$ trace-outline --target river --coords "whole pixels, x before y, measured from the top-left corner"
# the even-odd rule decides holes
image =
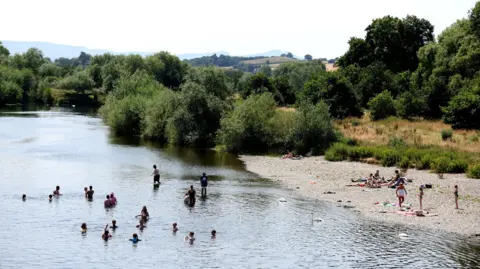
[[[354,212],[326,203],[301,198],[244,170],[242,163],[230,154],[201,150],[165,148],[139,141],[128,141],[112,137],[108,129],[93,112],[67,109],[53,109],[48,111],[6,112],[0,113],[0,208],[1,224],[0,235],[3,245],[0,249],[0,268],[248,268],[474,268],[480,266],[480,246],[461,237],[445,233],[374,222],[362,218]],[[208,199],[198,200],[194,208],[185,207],[182,195],[190,185],[195,185],[199,194],[199,176],[205,171],[210,177]],[[144,205],[148,207],[151,218],[142,233],[134,227],[139,222],[135,217]],[[114,218],[119,227],[107,243],[101,239],[103,227]],[[153,189],[151,173],[153,163],[160,167],[162,185]],[[116,193],[118,206],[105,210],[103,203],[105,194]],[[83,188],[91,185],[95,191],[94,199],[91,203],[84,198]],[[49,203],[48,196],[57,184],[61,187],[62,196]],[[196,240],[192,245],[184,242],[183,237],[190,231],[195,232]],[[138,233],[142,241],[135,245],[128,241],[133,233]],[[81,222],[87,222],[88,230],[86,236],[80,233]],[[180,230],[176,235],[171,232],[172,222],[177,222]],[[217,230],[217,239],[210,239],[211,229]],[[24,192],[28,196],[25,202],[20,198]],[[400,238],[398,233],[406,233],[408,237]],[[287,202],[278,202],[284,197]]]

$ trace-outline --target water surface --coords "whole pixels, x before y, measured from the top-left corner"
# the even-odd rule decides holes
[[[250,268],[474,268],[480,266],[480,246],[454,235],[363,220],[352,211],[324,203],[300,198],[245,171],[241,162],[231,155],[190,149],[162,148],[157,145],[111,137],[107,128],[93,112],[76,112],[66,109],[46,111],[0,113],[0,210],[1,222],[0,237],[4,245],[0,250],[0,268]],[[198,200],[194,209],[184,206],[182,196],[191,184],[198,188],[198,178],[203,171],[211,176],[208,200]],[[144,204],[148,207],[151,217],[144,232],[136,230],[136,217]],[[109,242],[101,240],[103,226],[115,218],[119,227]],[[153,189],[151,175],[153,163],[160,167],[162,185]],[[110,210],[103,207],[104,196],[113,191],[118,199],[118,205]],[[95,199],[91,202],[85,201],[82,188],[90,185],[95,189]],[[63,196],[49,203],[48,195],[60,184]],[[183,237],[190,231],[194,231],[197,239],[193,246],[184,242]],[[143,241],[135,246],[127,240],[136,232]],[[89,228],[86,236],[81,235],[79,225],[85,221]],[[170,229],[172,222],[178,222],[180,231],[174,236]],[[212,240],[209,234],[212,229],[217,229],[217,238]],[[21,202],[21,193],[27,193],[27,201]],[[398,233],[408,233],[408,238],[399,238]],[[279,198],[286,198],[286,203],[279,202]]]

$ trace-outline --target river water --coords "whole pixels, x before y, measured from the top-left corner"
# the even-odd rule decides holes
[[[3,245],[0,249],[0,268],[258,268],[474,268],[480,266],[480,245],[450,234],[367,221],[348,209],[339,208],[329,204],[300,198],[245,171],[241,162],[232,155],[187,149],[163,148],[138,141],[127,141],[110,137],[108,129],[94,113],[58,109],[47,111],[1,113],[0,118],[0,208],[1,224],[0,235]],[[209,194],[205,200],[198,199],[194,208],[185,207],[182,195],[192,183],[199,193],[199,176],[203,171],[210,175]],[[142,233],[134,226],[139,222],[135,217],[144,205],[148,207],[151,218]],[[101,240],[102,228],[114,218],[119,227],[108,242]],[[160,167],[162,185],[154,189],[151,176],[153,163]],[[114,191],[119,204],[111,209],[105,209],[103,203],[105,195]],[[95,189],[94,201],[90,202],[84,198],[83,188],[90,185]],[[61,187],[62,196],[49,203],[48,198],[57,184]],[[184,242],[183,237],[190,231],[195,232],[196,240],[193,245]],[[142,241],[135,245],[128,241],[133,233],[138,233]],[[176,235],[171,232],[171,222],[177,222],[180,230]],[[85,236],[80,233],[81,222],[87,222],[88,231]],[[211,229],[217,230],[217,239],[210,239]],[[409,237],[399,238],[398,233],[406,233]],[[28,196],[26,202],[21,199],[23,192]],[[283,197],[288,202],[278,202]]]

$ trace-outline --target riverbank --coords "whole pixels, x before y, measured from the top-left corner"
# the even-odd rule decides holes
[[[412,170],[407,170],[406,177],[414,181],[406,185],[408,193],[405,202],[412,205],[412,209],[419,210],[418,188],[423,184],[432,184],[433,188],[424,190],[423,210],[429,212],[423,217],[400,215],[398,206],[384,206],[382,202],[399,203],[394,189],[384,187],[375,189],[349,185],[354,185],[351,180],[367,176],[377,170],[386,178],[393,176],[395,168],[391,167],[382,167],[363,163],[349,162],[330,162],[321,157],[310,157],[299,160],[281,159],[277,157],[249,156],[240,156],[247,170],[262,176],[278,182],[298,195],[317,199],[337,204],[357,211],[366,217],[374,220],[418,226],[425,228],[442,230],[468,236],[480,235],[480,184],[480,180],[467,178],[464,174],[446,174],[443,179],[439,179],[437,175],[426,171]],[[453,190],[455,184],[459,186],[459,210],[455,209]]]

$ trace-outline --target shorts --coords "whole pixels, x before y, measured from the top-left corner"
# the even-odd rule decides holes
[[[154,183],[159,182],[160,182],[160,175],[155,175],[154,178]]]

